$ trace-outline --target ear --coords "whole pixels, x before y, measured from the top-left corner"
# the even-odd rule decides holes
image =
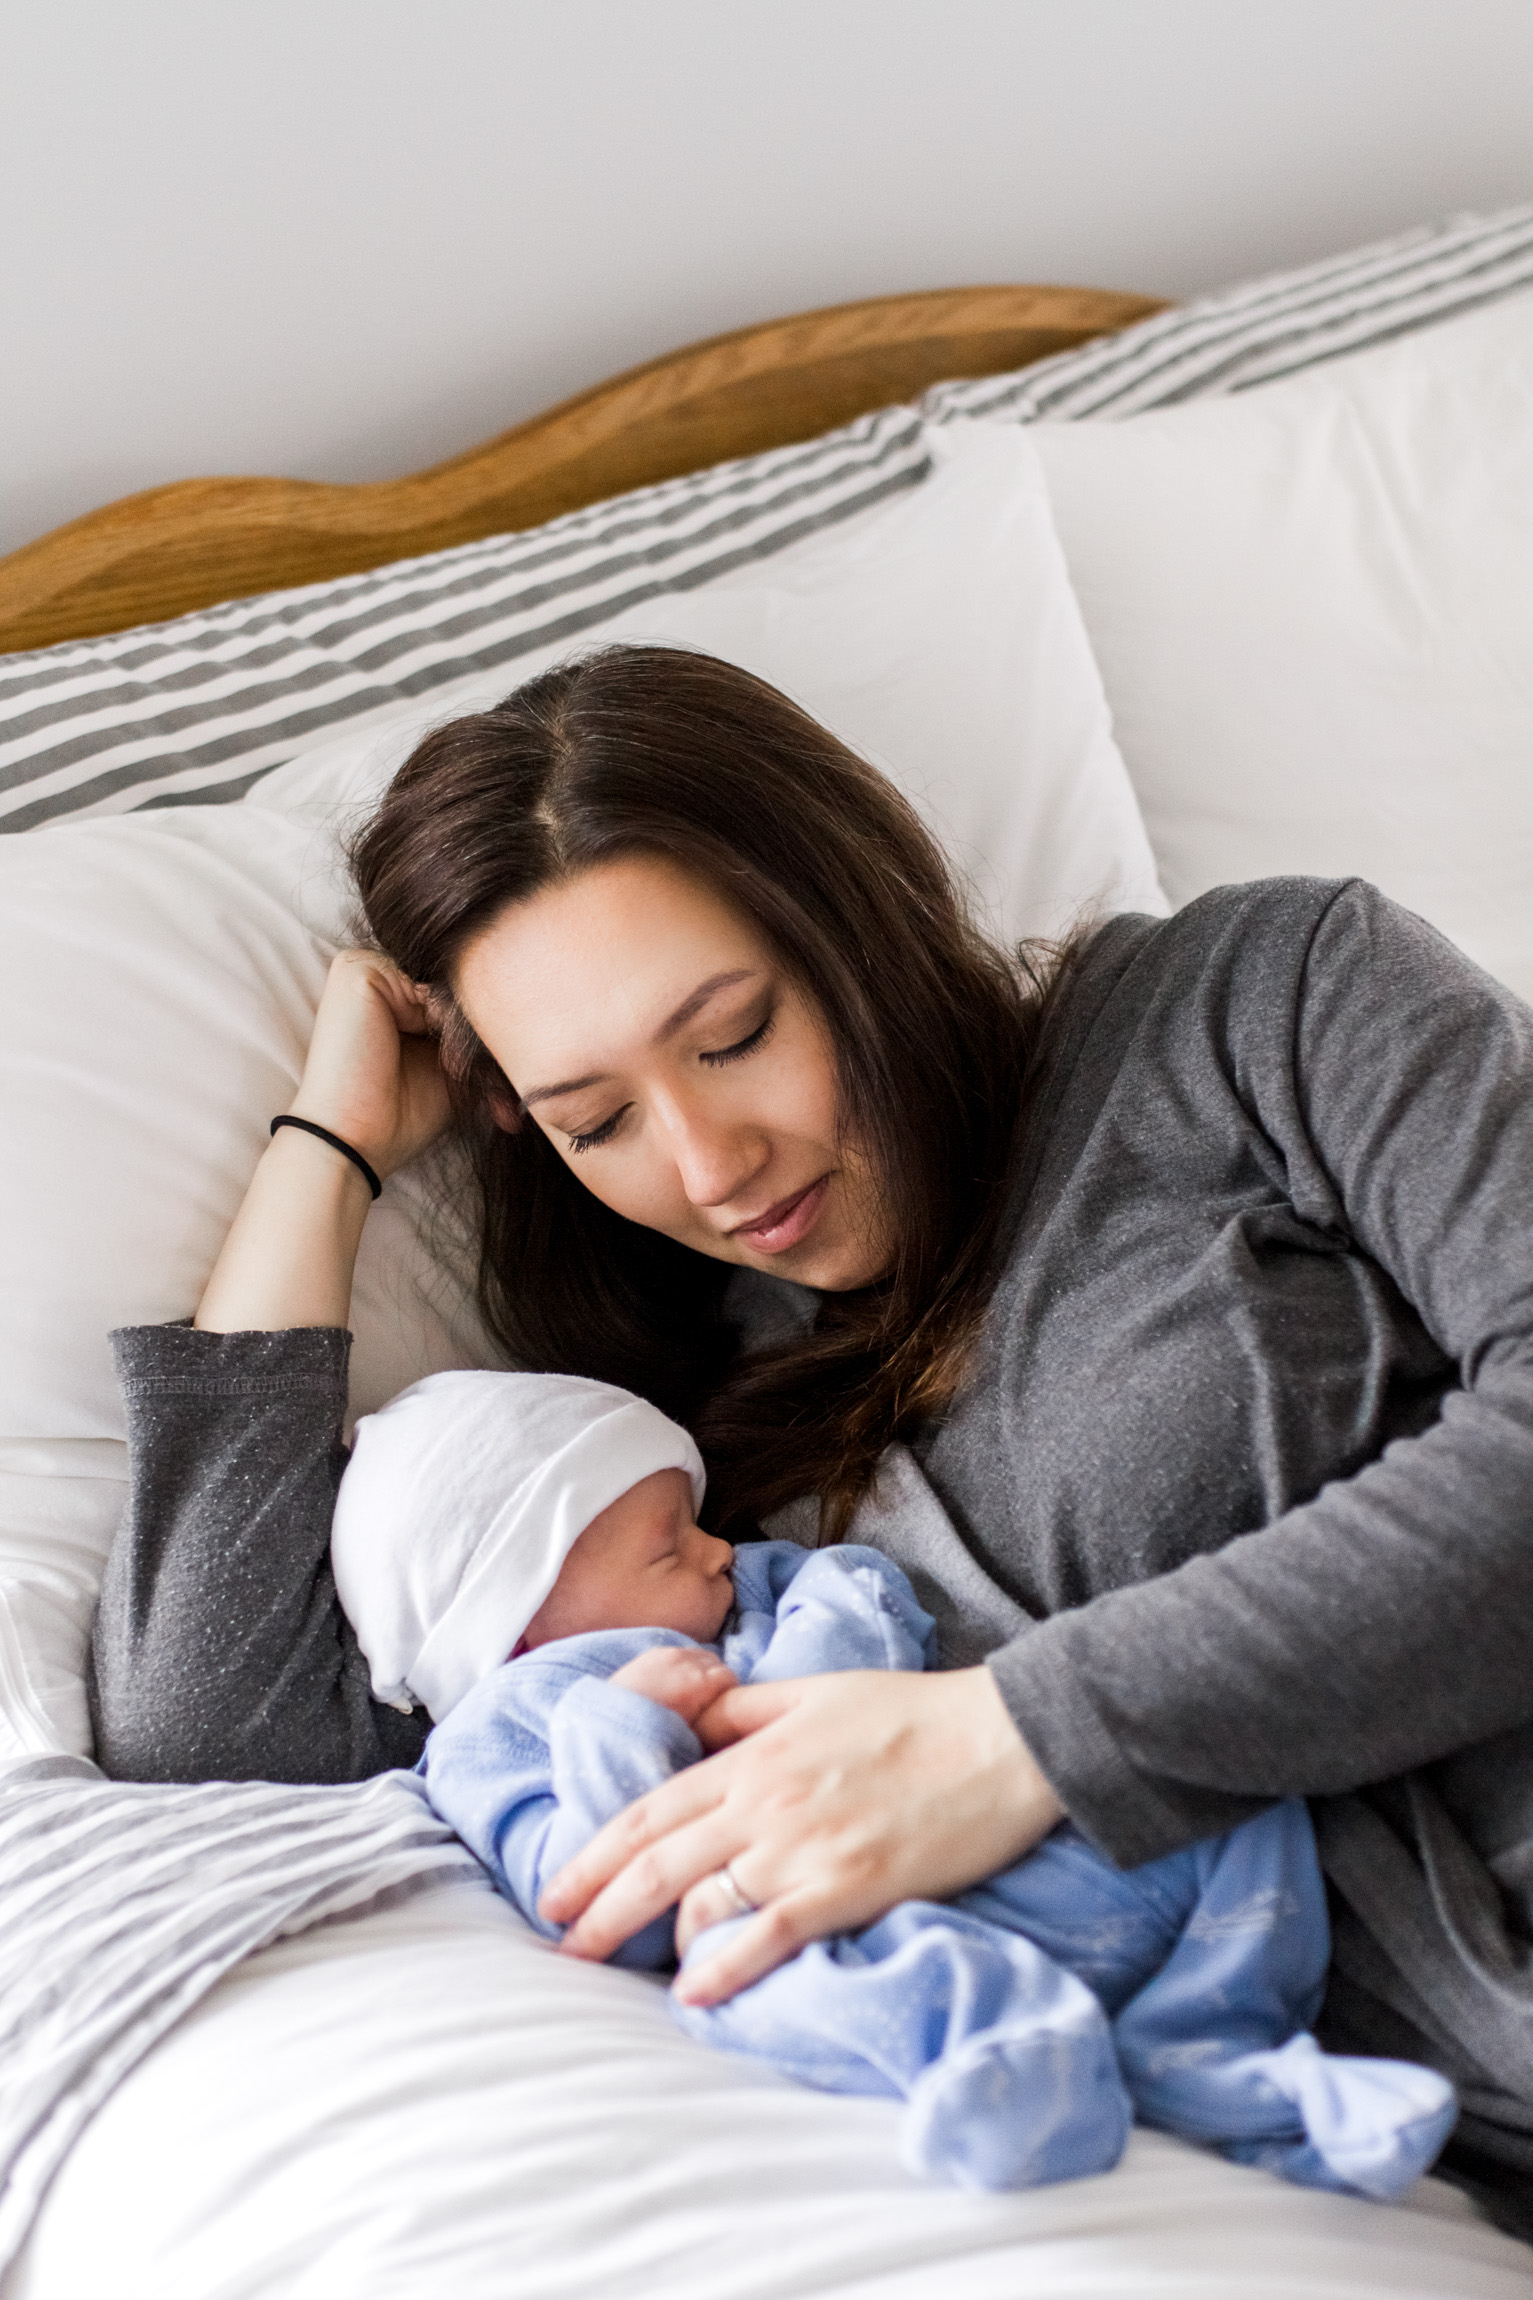
[[[517,1098],[507,1082],[498,1080],[487,1084],[484,1091],[484,1102],[494,1123],[499,1130],[509,1134],[520,1133],[525,1123],[525,1115]]]

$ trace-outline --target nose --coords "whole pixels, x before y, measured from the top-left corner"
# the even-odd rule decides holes
[[[771,1153],[768,1138],[755,1126],[730,1122],[676,1099],[660,1113],[687,1203],[700,1210],[723,1206],[742,1198],[769,1162]]]
[[[734,1546],[721,1537],[711,1536],[710,1539],[719,1554],[710,1561],[710,1572],[713,1577],[731,1570],[734,1559]]]

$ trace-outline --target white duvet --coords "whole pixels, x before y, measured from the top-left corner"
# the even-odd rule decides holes
[[[671,2025],[658,1983],[558,1958],[486,1887],[453,1885],[275,1947],[232,1974],[126,2081],[79,2141],[4,2292],[14,2300],[562,2300],[1161,2300],[1359,2300],[1371,2294],[1446,2300],[1529,2300],[1533,2255],[1479,2224],[1452,2191],[1422,2182],[1410,2208],[1389,2208],[1303,2191],[1142,2132],[1111,2176],[1003,2198],[928,2187],[898,2169],[895,2104],[825,2096],[692,2043]]]

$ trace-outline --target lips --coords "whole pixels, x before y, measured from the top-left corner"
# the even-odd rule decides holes
[[[735,1226],[730,1235],[757,1252],[769,1255],[785,1252],[802,1241],[817,1219],[823,1205],[830,1178],[827,1173],[803,1190],[769,1208],[753,1221]]]

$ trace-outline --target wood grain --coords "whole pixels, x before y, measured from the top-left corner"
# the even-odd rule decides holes
[[[0,559],[0,652],[115,631],[252,593],[326,579],[501,532],[524,529],[597,500],[714,463],[808,438],[869,410],[910,399],[938,380],[1013,370],[1145,317],[1163,306],[1145,297],[1069,287],[984,286],[873,299],[761,324],[684,348],[609,380],[453,459],[399,479],[351,486],[256,477],[189,479],[119,499]]]

